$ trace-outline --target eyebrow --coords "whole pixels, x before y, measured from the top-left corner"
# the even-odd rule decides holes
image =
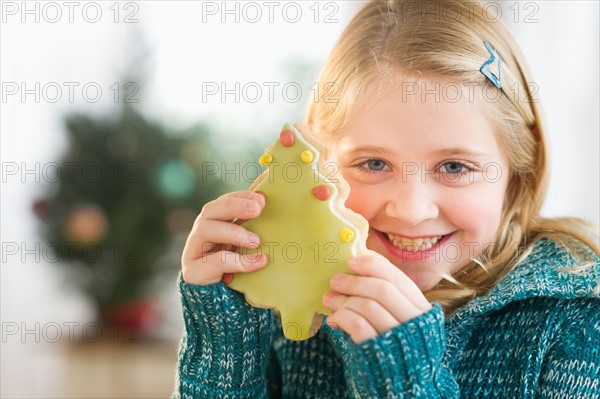
[[[429,154],[436,156],[453,156],[457,155],[470,156],[486,156],[490,154],[473,150],[468,148],[458,147],[453,147],[451,148],[446,148],[435,151]],[[348,152],[348,155],[355,156],[363,153],[384,155],[389,153],[389,150],[387,148],[376,146],[365,146],[363,147],[356,148]]]
[[[365,146],[361,147],[355,148],[348,152],[349,157],[350,156],[356,156],[362,153],[375,154],[379,154],[381,155],[386,154],[389,152],[386,148],[377,146]]]
[[[471,150],[473,149],[458,147],[452,147],[454,148],[441,149],[432,153],[433,155],[442,156],[462,155],[471,156],[486,156],[490,154],[482,152]]]

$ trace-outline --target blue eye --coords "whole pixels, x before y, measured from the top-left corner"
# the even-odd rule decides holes
[[[374,171],[381,171],[385,169],[387,165],[384,161],[377,159],[370,159],[366,161],[363,165],[365,165],[367,169]]]
[[[449,162],[445,163],[442,167],[445,169],[446,173],[453,174],[460,174],[466,172],[463,170],[467,168],[466,167],[463,163],[452,161],[454,162]]]
[[[368,159],[361,161],[359,161],[352,166],[359,172],[365,174],[374,174],[379,175],[386,172],[391,171],[391,169],[387,162],[383,160],[374,158],[372,159]]]

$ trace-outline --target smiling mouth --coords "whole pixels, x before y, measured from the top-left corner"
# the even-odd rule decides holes
[[[412,238],[408,238],[387,233],[383,233],[384,235],[393,246],[407,252],[418,252],[428,250],[434,246],[443,239],[447,235],[442,235],[434,237]]]

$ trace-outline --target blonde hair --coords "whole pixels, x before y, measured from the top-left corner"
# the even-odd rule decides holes
[[[319,100],[309,104],[306,122],[316,134],[327,140],[335,139],[346,124],[350,114],[366,101],[390,87],[394,79],[438,77],[450,82],[462,82],[499,95],[493,105],[486,108],[494,124],[497,136],[509,159],[510,172],[501,221],[494,244],[485,248],[482,254],[453,275],[442,275],[442,280],[437,286],[425,293],[428,299],[440,303],[448,314],[475,297],[484,294],[501,278],[509,273],[527,257],[537,239],[545,237],[561,243],[574,255],[580,264],[578,271],[588,266],[592,259],[589,248],[600,257],[598,228],[578,218],[542,218],[540,212],[548,186],[548,170],[544,127],[538,100],[535,96],[536,87],[530,76],[521,53],[505,26],[478,3],[443,0],[439,1],[370,1],[352,20],[340,37],[321,73],[319,80]],[[502,88],[498,88],[480,72],[480,66],[491,57],[482,41],[490,43],[502,58],[501,68]]]

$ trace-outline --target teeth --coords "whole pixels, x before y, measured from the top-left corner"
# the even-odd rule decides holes
[[[435,245],[443,236],[441,236],[430,238],[423,238],[411,239],[399,236],[396,236],[391,234],[387,234],[388,239],[394,246],[406,251],[414,252],[421,251],[429,249]]]

